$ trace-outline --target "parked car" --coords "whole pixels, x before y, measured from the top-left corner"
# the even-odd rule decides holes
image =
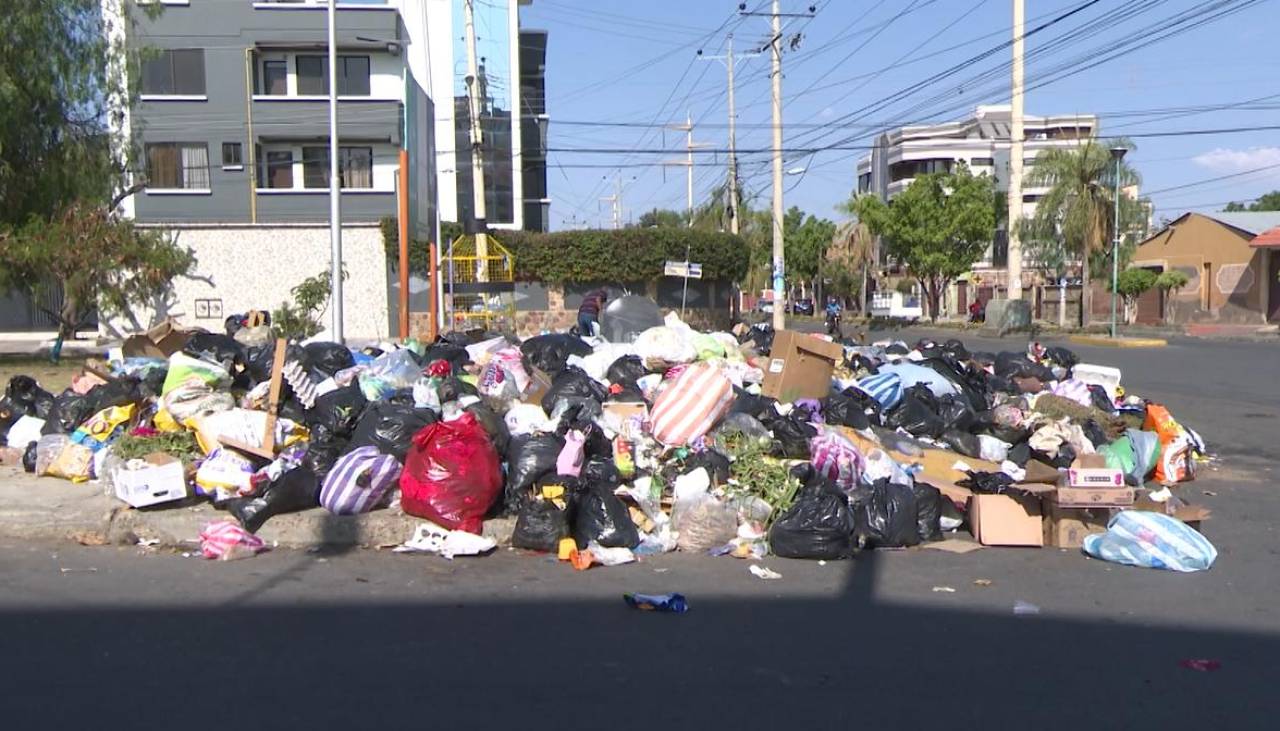
[[[772,314],[774,309],[773,301],[761,299],[755,303],[754,311],[761,314]]]
[[[792,301],[789,305],[789,310],[792,314],[813,316],[815,313],[815,304],[813,299],[809,298],[801,298]]]

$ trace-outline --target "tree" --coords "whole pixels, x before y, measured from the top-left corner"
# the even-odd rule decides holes
[[[1182,271],[1171,269],[1163,272],[1156,278],[1155,286],[1164,293],[1162,319],[1168,321],[1169,300],[1173,294],[1185,287],[1189,282],[1189,277]]]
[[[4,2],[3,34],[0,38],[0,230],[24,225],[32,215],[47,217],[79,199],[102,204],[120,187],[127,164],[128,146],[113,137],[108,122],[121,103],[132,96],[127,79],[139,76],[126,70],[136,67],[138,55],[128,55],[122,45],[109,39],[100,0],[43,0],[32,2]],[[157,4],[143,7],[152,17],[161,7]],[[125,8],[124,0],[110,0]]]
[[[685,212],[655,208],[642,214],[634,227],[645,228],[657,227],[664,228],[680,228],[689,226],[689,215]]]
[[[158,294],[169,290],[174,279],[189,274],[196,262],[192,251],[175,245],[164,232],[136,228],[131,222],[114,217],[109,208],[80,201],[68,206],[49,222],[35,215],[17,231],[0,233],[0,289],[8,287],[27,293],[35,303],[42,301],[51,288],[60,287],[61,299],[58,310],[40,309],[58,321],[58,339],[53,352],[56,361],[63,340],[81,328],[96,305],[100,315],[124,314],[132,307],[148,303]]]
[[[867,285],[871,270],[876,266],[876,245],[875,238],[866,224],[859,221],[850,221],[838,226],[824,261],[824,271],[828,272],[836,293],[842,295],[851,295],[855,284],[860,291],[860,311],[865,314],[867,310]],[[861,272],[860,280],[853,277],[856,272]]]
[[[1037,203],[1036,213],[1030,224],[1036,237],[1042,239],[1060,237],[1067,252],[1082,261],[1083,301],[1082,324],[1088,324],[1092,305],[1092,295],[1089,287],[1092,258],[1100,254],[1109,256],[1110,243],[1114,235],[1115,167],[1109,148],[1119,146],[1132,149],[1132,143],[1124,139],[1112,140],[1104,145],[1090,138],[1073,149],[1049,149],[1040,152],[1026,178],[1028,186],[1049,188],[1048,192]],[[1140,178],[1133,169],[1121,162],[1119,179],[1120,187],[1135,184]],[[1140,201],[1129,201],[1130,217]],[[1121,197],[1122,209],[1129,198]]]
[[[792,206],[784,216],[784,245],[788,274],[795,280],[814,282],[821,274],[821,263],[836,231],[835,223],[827,219],[805,214],[800,208]]]
[[[993,182],[987,175],[973,176],[965,165],[949,173],[933,173],[920,176],[887,204],[872,195],[863,195],[853,199],[852,208],[873,233],[884,238],[887,253],[903,262],[920,283],[927,300],[931,319],[937,319],[942,291],[948,283],[968,270],[979,259],[991,240],[995,218],[992,202]]]
[[[1136,302],[1141,295],[1156,285],[1158,275],[1151,270],[1138,268],[1129,268],[1120,272],[1117,278],[1116,291],[1122,298],[1124,309],[1124,321],[1132,325],[1136,317]]]
[[[331,270],[327,268],[318,275],[305,279],[290,290],[294,298],[294,303],[282,302],[280,308],[272,312],[272,330],[275,337],[300,340],[312,337],[323,330],[322,318],[330,303],[331,287]],[[343,281],[347,278],[347,272],[342,272]]]
[[[1263,195],[1247,206],[1238,202],[1230,202],[1224,209],[1225,212],[1249,212],[1280,211],[1280,190],[1276,190]]]

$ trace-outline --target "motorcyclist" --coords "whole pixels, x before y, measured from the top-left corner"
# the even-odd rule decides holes
[[[839,328],[841,316],[841,308],[839,303],[835,297],[829,297],[825,306],[825,312],[828,334],[832,334]]]

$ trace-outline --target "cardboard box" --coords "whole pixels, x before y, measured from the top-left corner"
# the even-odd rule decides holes
[[[1076,508],[1122,507],[1131,507],[1134,502],[1134,489],[1129,487],[1115,488],[1098,488],[1058,487],[1054,498],[1058,506]]]
[[[1135,498],[1132,509],[1166,514],[1176,518],[1198,531],[1203,533],[1202,522],[1211,518],[1212,511],[1204,506],[1187,503],[1175,497],[1168,502],[1160,503],[1149,499],[1149,491],[1141,490]]]
[[[188,496],[185,469],[181,461],[163,453],[154,453],[143,458],[147,465],[139,469],[117,468],[112,475],[116,496],[133,507],[143,507],[183,499]]]
[[[1104,456],[1099,454],[1088,454],[1077,457],[1068,470],[1068,483],[1069,487],[1088,488],[1121,488],[1125,486],[1124,474],[1122,470],[1108,467]]]
[[[628,439],[635,439],[641,437],[640,433],[633,433],[632,429],[636,419],[642,423],[648,420],[648,406],[642,402],[611,402],[602,403],[602,421],[616,432]]]
[[[808,335],[791,331],[776,331],[771,352],[764,367],[765,375],[761,393],[784,403],[806,398],[820,399],[828,396],[831,389],[831,377],[836,364],[844,357],[843,346]]]
[[[192,334],[180,328],[172,319],[167,319],[143,333],[132,335],[125,339],[122,346],[123,357],[150,357],[166,359],[180,350]]]
[[[986,546],[1041,546],[1045,543],[1042,522],[1041,499],[1037,496],[1027,496],[976,494],[970,498],[968,516],[971,531],[975,539]]]
[[[1111,508],[1072,508],[1060,506],[1054,499],[1047,499],[1042,502],[1043,514],[1044,545],[1059,548],[1082,548],[1084,536],[1105,532],[1112,512]]]
[[[549,390],[551,385],[551,378],[544,372],[537,368],[530,368],[529,371],[530,380],[521,400],[526,404],[531,404],[541,406],[542,399]]]

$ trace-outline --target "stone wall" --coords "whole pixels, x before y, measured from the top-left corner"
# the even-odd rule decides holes
[[[203,226],[186,224],[179,227],[165,227],[174,234],[177,245],[193,249],[197,262],[192,275],[175,280],[171,291],[157,294],[150,304],[101,323],[100,333],[111,338],[142,330],[169,316],[184,325],[222,333],[226,316],[254,309],[274,309],[293,299],[290,290],[303,280],[328,270],[331,252],[328,226]],[[386,258],[379,229],[374,225],[343,227],[344,289],[344,335],[351,340],[376,340],[389,336],[388,286]]]

